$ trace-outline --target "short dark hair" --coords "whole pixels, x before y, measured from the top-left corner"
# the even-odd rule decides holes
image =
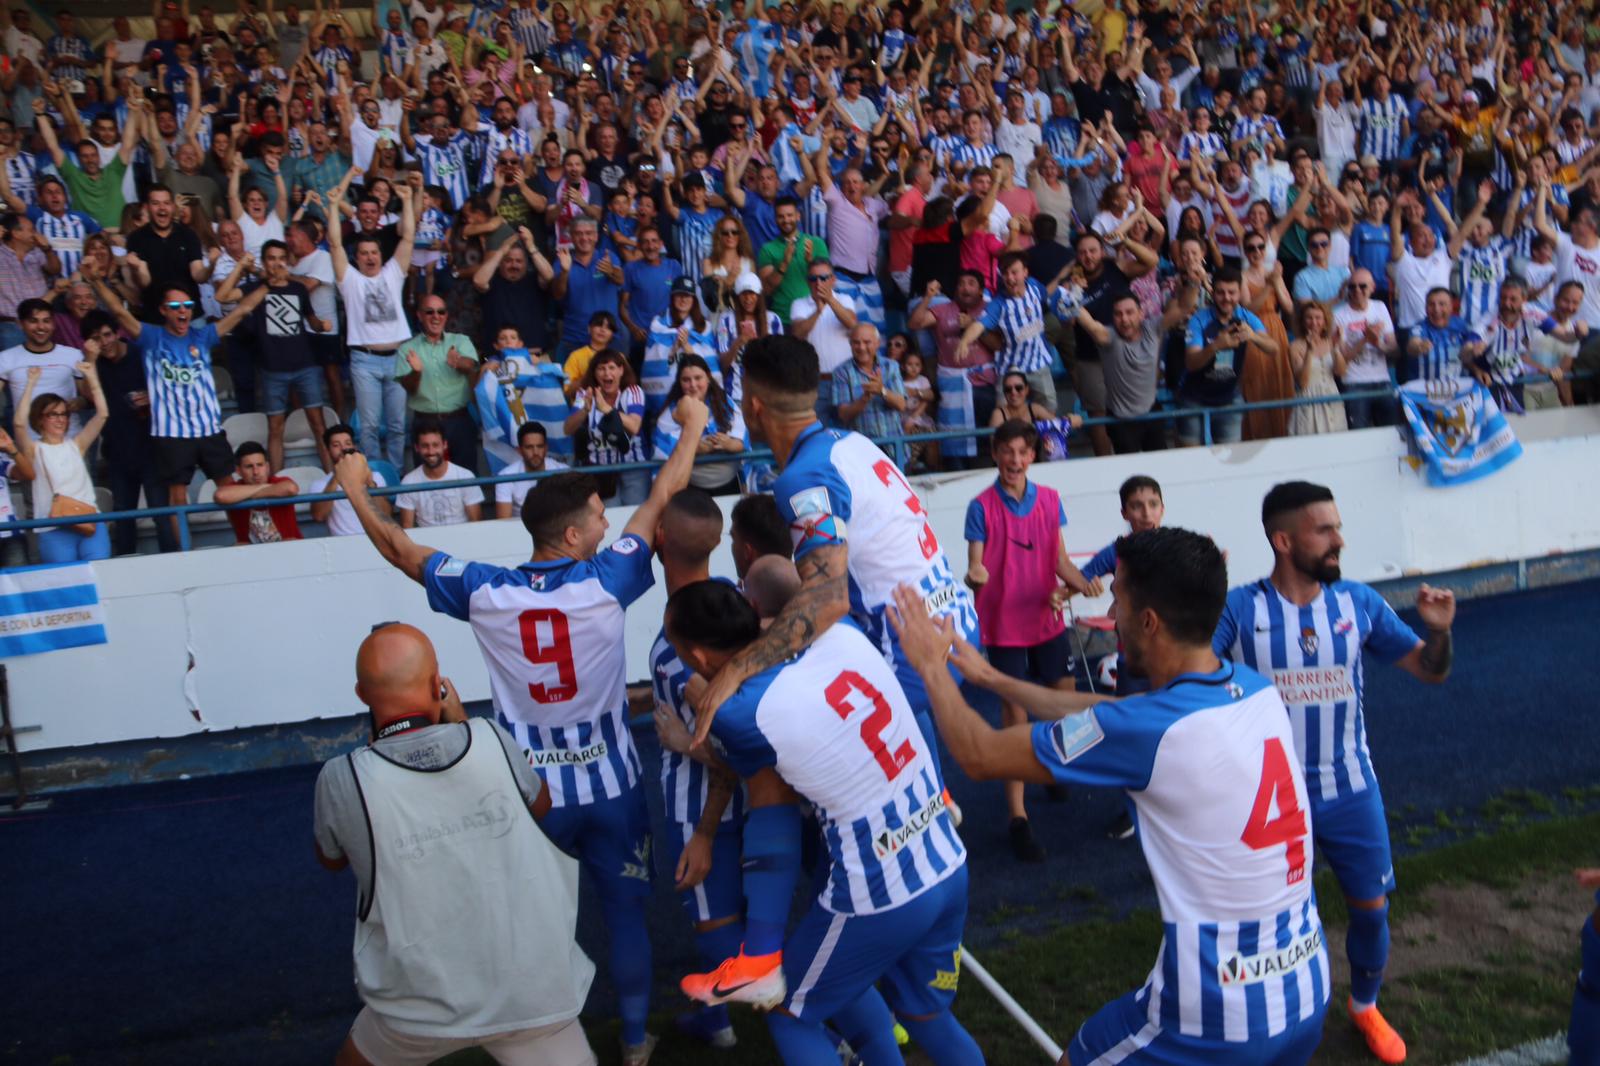
[[[342,434],[350,436],[353,442],[359,440],[353,427],[348,424],[340,422],[328,426],[323,430],[322,438],[324,445],[330,445],[334,437]]]
[[[263,242],[260,249],[261,253],[261,258],[263,261],[267,252],[274,249],[281,250],[284,254],[286,258],[292,258],[285,242],[281,240],[272,239]]]
[[[1216,544],[1207,536],[1177,527],[1163,527],[1125,535],[1117,539],[1114,548],[1118,564],[1118,578],[1135,608],[1153,610],[1176,640],[1186,644],[1210,646],[1227,596],[1226,562]]]
[[[519,426],[516,435],[516,441],[519,448],[523,442],[524,437],[532,435],[538,435],[548,443],[548,432],[542,423],[530,420]]]
[[[415,420],[412,430],[412,439],[414,445],[425,435],[438,434],[442,440],[446,438],[444,426],[442,419],[436,415],[420,415]]]
[[[1126,506],[1130,499],[1138,492],[1142,490],[1152,490],[1159,498],[1163,498],[1161,486],[1155,478],[1145,475],[1134,475],[1123,482],[1119,489],[1119,499],[1121,506]]]
[[[760,620],[756,610],[735,586],[725,581],[704,580],[682,587],[670,597],[666,607],[665,626],[673,639],[717,651],[735,651],[748,645],[760,635]]]
[[[1018,439],[1026,441],[1030,448],[1037,456],[1039,440],[1039,432],[1031,422],[1026,422],[1019,419],[1012,419],[1003,423],[995,431],[991,440],[991,450],[997,450],[1013,441]]]
[[[774,498],[767,494],[744,495],[734,506],[731,513],[731,529],[756,549],[759,556],[774,555],[792,559],[793,545],[788,525],[782,515]]]
[[[115,331],[120,329],[120,323],[107,311],[97,308],[84,315],[81,325],[80,330],[84,337],[92,336],[104,328],[109,327]]]
[[[526,496],[521,514],[523,524],[533,541],[536,550],[557,543],[579,515],[588,508],[590,498],[599,494],[599,483],[589,474],[563,472],[537,481]]]
[[[1056,236],[1058,224],[1055,216],[1042,212],[1033,217],[1033,236],[1036,242],[1042,243],[1054,240]]]
[[[794,195],[784,195],[778,197],[774,202],[774,210],[787,206],[792,207],[799,211],[801,207],[800,201]]]
[[[245,441],[238,446],[233,453],[236,464],[240,463],[249,456],[258,454],[267,457],[267,449],[258,441]]]
[[[1325,486],[1305,481],[1291,481],[1274,485],[1264,497],[1262,505],[1262,523],[1267,532],[1272,533],[1279,525],[1281,519],[1314,503],[1332,502],[1334,498],[1332,491]]]
[[[1019,251],[1011,251],[1001,255],[997,262],[997,272],[1004,275],[1014,264],[1021,263],[1026,268],[1028,258],[1026,253]]]
[[[38,298],[31,298],[21,301],[16,307],[16,318],[19,322],[27,319],[37,313],[42,312],[53,316],[54,312],[50,304],[46,300]]]
[[[172,188],[160,183],[156,183],[149,186],[145,191],[144,198],[147,205],[154,194],[165,192],[169,196],[175,198]]]
[[[1213,277],[1213,287],[1217,284],[1228,282],[1238,285],[1242,285],[1242,272],[1236,268],[1225,267],[1217,270]]]
[[[819,377],[819,364],[816,350],[809,342],[784,334],[771,334],[751,340],[745,347],[743,356],[744,382],[757,388],[795,396],[817,393]]]

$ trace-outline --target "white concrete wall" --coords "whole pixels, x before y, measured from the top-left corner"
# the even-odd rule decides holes
[[[375,621],[402,620],[421,626],[437,644],[445,671],[467,700],[488,698],[486,674],[468,626],[429,612],[422,589],[387,567],[363,538],[328,539],[115,560],[96,565],[111,643],[8,661],[14,721],[43,727],[20,738],[26,750],[162,737],[351,714],[362,710],[352,691],[354,652]],[[1392,429],[1036,466],[1036,478],[1062,491],[1069,515],[1068,544],[1074,552],[1092,552],[1123,531],[1115,493],[1123,479],[1138,472],[1156,476],[1164,485],[1168,523],[1210,532],[1228,552],[1234,584],[1262,575],[1271,563],[1258,520],[1261,495],[1275,482],[1299,477],[1330,484],[1340,501],[1346,536],[1345,572],[1355,579],[1376,580],[1600,547],[1600,408],[1535,414],[1516,423],[1526,454],[1506,470],[1467,486],[1430,489],[1406,461],[1401,441]],[[964,567],[964,508],[990,477],[975,473],[917,480],[934,527],[959,574]],[[511,565],[527,559],[528,539],[517,522],[493,522],[424,532],[418,540],[465,557]],[[665,596],[659,584],[628,613],[629,676],[642,677],[647,649],[659,626]],[[628,511],[611,512],[613,531],[620,531]],[[713,568],[732,574],[725,548]]]

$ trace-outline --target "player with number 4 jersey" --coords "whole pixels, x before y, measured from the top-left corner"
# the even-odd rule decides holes
[[[912,590],[900,590],[893,619],[904,651],[926,679],[939,729],[953,758],[971,778],[1123,787],[1135,808],[1139,839],[1156,887],[1164,927],[1158,957],[1144,986],[1104,1007],[1081,1026],[1066,1056],[1073,1065],[1226,1063],[1230,1066],[1301,1066],[1319,1044],[1330,984],[1328,959],[1311,884],[1312,855],[1307,790],[1281,700],[1271,683],[1243,665],[1218,660],[1209,643],[1227,594],[1225,563],[1213,541],[1169,526],[1132,534],[1117,540],[1113,611],[1124,657],[1121,668],[1149,678],[1151,691],[1121,700],[1046,688],[1007,677],[987,664],[972,646],[929,617]],[[1047,720],[997,731],[967,705],[947,674],[947,655],[967,679]]]
[[[418,544],[375,514],[366,490],[367,466],[358,452],[345,456],[335,474],[370,540],[390,563],[426,588],[430,607],[471,624],[488,670],[496,716],[523,747],[551,795],[552,811],[541,827],[561,849],[577,855],[594,880],[610,938],[609,969],[619,996],[625,1064],[647,1062],[655,1040],[645,1033],[652,973],[644,907],[651,888],[650,833],[645,796],[639,785],[639,760],[626,724],[624,611],[653,584],[650,543],[666,501],[686,484],[709,412],[703,403],[686,397],[675,411],[684,433],[657,477],[649,498],[635,510],[618,541],[600,550],[609,526],[595,480],[583,474],[559,474],[539,481],[523,503],[522,520],[534,543],[533,559],[515,569],[461,560]]]
[[[1317,847],[1334,871],[1351,913],[1346,945],[1351,971],[1349,1014],[1375,1056],[1389,1065],[1405,1061],[1406,1044],[1375,1005],[1388,955],[1387,897],[1395,885],[1386,816],[1368,751],[1363,709],[1363,650],[1403,668],[1424,682],[1439,683],[1448,675],[1452,656],[1453,594],[1421,585],[1416,607],[1431,635],[1422,640],[1371,587],[1341,579],[1340,556],[1343,544],[1339,514],[1330,489],[1303,481],[1277,484],[1265,497],[1261,517],[1276,560],[1270,577],[1231,591],[1212,642],[1217,655],[1240,661],[1272,679],[1286,706],[1297,755],[1310,788],[1310,811]]]
[[[712,730],[727,764],[748,783],[750,825],[771,818],[775,837],[787,825],[791,845],[798,835],[800,796],[815,806],[828,865],[819,895],[783,946],[781,967],[749,967],[745,955],[681,983],[686,994],[706,1002],[743,1001],[784,1008],[769,1015],[769,1027],[783,1061],[790,1066],[836,1065],[838,1044],[822,1027],[828,1020],[864,1063],[899,1063],[889,1007],[937,1066],[975,1066],[984,1060],[976,1045],[950,1012],[956,989],[967,894],[965,851],[954,826],[929,752],[892,668],[852,621],[834,624],[796,657],[749,677],[718,714]],[[683,587],[669,600],[665,632],[682,661],[708,678],[762,633],[756,612],[731,585],[710,580]],[[798,847],[768,848],[747,833],[744,861],[747,908],[746,952],[762,930],[781,932],[799,871]]]

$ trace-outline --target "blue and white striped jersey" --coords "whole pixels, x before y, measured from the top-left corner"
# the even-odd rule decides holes
[[[1400,154],[1401,145],[1402,123],[1408,120],[1409,110],[1405,101],[1400,95],[1391,93],[1388,99],[1380,101],[1369,97],[1362,99],[1360,109],[1360,141],[1359,153],[1363,155],[1372,154],[1381,161],[1397,158]]]
[[[996,367],[1002,373],[1016,370],[1026,373],[1052,366],[1054,354],[1044,334],[1046,305],[1051,299],[1037,281],[1029,278],[1024,294],[1016,298],[1001,291],[990,301],[980,318],[985,329],[998,331],[1003,337],[1002,346],[996,355]]]
[[[848,545],[848,583],[852,616],[887,658],[894,654],[893,633],[884,615],[897,585],[904,583],[919,590],[932,616],[952,616],[961,632],[978,633],[976,610],[966,588],[953,576],[950,564],[929,523],[922,502],[893,461],[865,436],[812,424],[801,433],[772,490],[779,508],[790,528],[796,562],[817,548],[843,543]]]
[[[501,724],[516,738],[550,791],[554,807],[577,806],[624,795],[637,781],[641,767],[627,723],[625,643],[623,639],[625,609],[654,584],[649,545],[629,534],[585,561],[566,559],[525,563],[515,569],[457,559],[440,552],[429,557],[422,570],[430,608],[470,624],[488,670],[493,704]]]
[[[437,144],[431,136],[416,139],[413,155],[420,163],[425,183],[443,187],[449,195],[451,209],[458,212],[470,197],[473,185],[467,156],[475,141],[472,134],[459,130],[450,136],[443,146]],[[488,180],[492,180],[492,168]]]
[[[1498,298],[1501,282],[1507,277],[1514,248],[1511,240],[1495,234],[1481,248],[1470,241],[1463,243],[1458,256],[1460,271],[1460,313],[1471,328],[1478,329],[1498,315]]]
[[[1284,141],[1284,135],[1281,125],[1275,117],[1269,114],[1263,114],[1259,116],[1241,116],[1234,125],[1231,134],[1231,141],[1234,146],[1252,143],[1262,148],[1268,140]]]
[[[1524,259],[1531,258],[1533,241],[1539,234],[1533,223],[1533,203],[1536,193],[1531,189],[1524,189],[1518,209],[1524,212],[1521,223],[1513,234],[1515,245],[1514,256]],[[1570,206],[1570,200],[1565,185],[1559,182],[1553,182],[1550,187],[1551,193],[1548,203],[1564,206]]]
[[[62,277],[68,277],[76,272],[83,256],[84,240],[88,235],[100,232],[102,228],[99,223],[84,213],[68,209],[60,217],[50,214],[34,204],[28,208],[28,216],[33,222],[37,231],[48,241],[60,260]]]
[[[505,130],[490,126],[487,130],[480,129],[477,135],[480,163],[480,184],[487,185],[491,183],[500,152],[508,148],[514,151],[520,159],[532,154],[536,147],[527,131],[515,126]]]
[[[516,6],[509,11],[508,16],[513,32],[523,45],[525,54],[531,57],[543,55],[547,51],[553,35],[553,25],[541,16],[536,9]]]
[[[1296,749],[1300,755],[1314,807],[1376,786],[1368,750],[1363,715],[1363,648],[1368,648],[1382,661],[1392,663],[1411,651],[1421,639],[1372,588],[1356,582],[1342,581],[1324,586],[1321,598],[1302,608],[1285,600],[1268,578],[1230,591],[1212,644],[1217,654],[1240,662],[1271,677],[1287,709]]]
[[[1453,380],[1465,375],[1461,355],[1465,344],[1481,342],[1481,336],[1459,317],[1453,315],[1443,327],[1435,326],[1426,318],[1412,327],[1410,340],[1426,340],[1430,346],[1428,351],[1419,356],[1407,352],[1402,355],[1405,372],[1402,380]]]
[[[711,726],[730,766],[744,778],[770,767],[815,807],[831,868],[816,902],[830,914],[872,915],[902,906],[954,873],[965,862],[965,850],[950,817],[933,759],[894,671],[851,621],[841,619],[794,659],[751,677],[719,711]]]
[[[963,137],[951,147],[949,159],[950,164],[969,168],[978,166],[991,167],[998,150],[993,144],[974,144]]]
[[[639,380],[645,394],[647,420],[651,420],[660,411],[676,377],[678,356],[675,346],[679,329],[687,329],[687,343],[691,351],[705,359],[710,367],[718,366],[714,324],[707,322],[704,330],[696,330],[692,319],[686,320],[681,327],[672,325],[669,312],[653,319],[648,328],[646,347]]]
[[[685,275],[693,279],[697,286],[702,278],[704,271],[704,261],[711,253],[713,245],[713,231],[724,216],[720,210],[711,208],[701,211],[697,211],[685,204],[680,206],[678,217],[674,220],[672,250],[683,268]]]
[[[1184,134],[1180,139],[1178,156],[1181,161],[1187,162],[1196,157],[1210,160],[1226,154],[1227,147],[1221,135],[1213,130],[1203,133],[1192,131]]]
[[[685,755],[662,750],[661,779],[665,818],[691,828],[699,824],[709,792],[709,776],[705,765]],[[656,639],[650,652],[651,682],[655,701],[677,717],[692,734],[697,716],[685,696],[686,685],[692,673],[682,662],[666,639],[663,630]],[[742,787],[735,791],[721,818],[722,823],[739,822],[743,817],[744,796]]]
[[[1140,995],[1152,1027],[1211,1042],[1237,1044],[1272,1036],[1314,1015],[1330,998],[1328,959],[1311,885],[1312,851],[1305,779],[1296,762],[1282,701],[1268,680],[1237,664],[1225,661],[1215,673],[1182,675],[1167,686],[1033,728],[1034,755],[1060,782],[1125,788],[1135,808],[1139,840],[1156,887],[1165,932],[1157,960]]]
[[[212,371],[212,353],[219,342],[215,328],[210,323],[193,323],[182,337],[172,333],[165,328],[144,323],[135,342],[145,368],[151,408],[150,432],[153,437],[194,439],[222,433],[222,419]]]
[[[8,180],[14,196],[30,208],[36,203],[38,174],[40,169],[37,158],[31,152],[17,152],[4,157],[3,162]]]
[[[801,233],[811,235],[822,235],[828,233],[830,210],[820,184],[812,183],[806,194],[801,201],[802,220]]]

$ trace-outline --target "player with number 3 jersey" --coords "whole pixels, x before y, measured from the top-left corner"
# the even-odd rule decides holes
[[[418,544],[375,514],[366,490],[366,462],[357,452],[342,459],[335,473],[369,538],[389,562],[426,588],[430,607],[471,624],[488,669],[493,703],[499,720],[524,748],[551,795],[552,811],[541,827],[559,847],[578,856],[596,885],[610,939],[609,969],[620,998],[624,1063],[647,1062],[655,1040],[645,1033],[652,973],[644,907],[651,888],[650,834],[645,796],[639,785],[639,760],[625,721],[624,611],[653,584],[650,542],[667,499],[686,485],[709,410],[699,401],[685,397],[676,413],[684,434],[657,476],[649,498],[635,510],[619,539],[603,552],[599,547],[610,527],[594,479],[582,474],[559,474],[539,481],[528,495],[521,516],[535,546],[532,561],[514,568],[464,561]]]
[[[1347,899],[1350,916],[1346,945],[1352,975],[1348,1011],[1374,1055],[1388,1065],[1405,1061],[1406,1044],[1375,1006],[1388,954],[1387,896],[1396,888],[1383,801],[1368,751],[1363,710],[1363,650],[1403,668],[1424,682],[1441,683],[1449,672],[1452,656],[1453,594],[1421,585],[1416,607],[1430,634],[1424,641],[1369,586],[1341,579],[1340,556],[1343,544],[1339,514],[1330,489],[1304,481],[1276,485],[1264,499],[1261,517],[1276,560],[1270,577],[1231,591],[1214,637],[1215,653],[1239,661],[1272,678],[1286,706],[1299,759],[1311,791],[1310,806],[1317,847],[1332,868]]]
[[[1149,678],[1151,691],[1121,700],[1044,688],[999,674],[944,620],[936,625],[913,590],[900,589],[894,616],[902,648],[926,680],[939,729],[950,753],[970,777],[1125,788],[1136,811],[1139,838],[1157,890],[1164,933],[1155,965],[1143,987],[1112,1002],[1083,1024],[1067,1052],[1072,1065],[1227,1063],[1231,1066],[1301,1066],[1318,1045],[1330,987],[1328,958],[1311,884],[1312,855],[1307,790],[1281,700],[1271,683],[1243,665],[1218,660],[1210,644],[1227,592],[1225,563],[1211,539],[1171,526],[1132,534],[1117,540],[1113,611],[1124,656],[1122,668]],[[966,704],[948,673],[947,656],[966,678],[1050,721],[996,730]]]

